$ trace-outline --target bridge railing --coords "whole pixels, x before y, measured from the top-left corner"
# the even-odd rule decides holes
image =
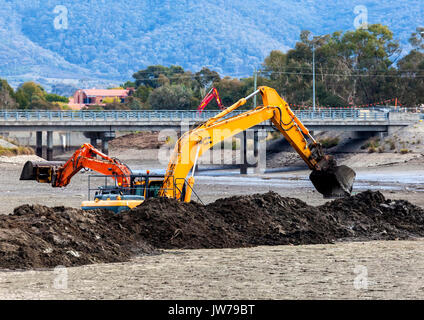
[[[11,110],[2,110],[0,113],[0,121],[153,121],[199,121],[206,120],[218,114],[220,111],[204,111],[200,116],[196,110],[145,110],[129,111],[125,110],[105,111],[59,111],[39,110],[33,111]],[[301,120],[347,120],[354,121],[358,120],[367,121],[385,121],[389,119],[389,113],[354,109],[348,110],[327,109],[318,111],[300,110],[293,110],[297,117]],[[229,115],[235,115],[247,111],[245,110],[236,110]]]
[[[56,111],[44,110],[30,111],[4,110],[0,112],[0,120],[23,121],[27,120],[30,121],[38,120],[43,121],[77,121],[84,120],[95,121],[99,120],[102,121],[133,120],[131,121],[144,120],[158,121],[167,120],[175,121],[182,120],[206,120],[219,113],[219,111],[205,111],[199,115],[197,111],[187,110],[152,110],[122,111],[118,110],[112,111]],[[240,113],[243,111],[237,111],[232,114]]]
[[[293,110],[297,117],[301,120],[333,120],[374,121],[385,121],[389,120],[389,112],[384,112],[372,111],[356,109],[344,110],[339,110],[323,110],[319,111],[299,110]]]

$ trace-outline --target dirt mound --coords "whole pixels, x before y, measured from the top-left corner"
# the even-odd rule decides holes
[[[404,200],[398,200],[394,201],[385,199],[383,195],[379,192],[366,191],[352,197],[336,200],[325,204],[319,207],[320,211],[332,215],[348,235],[345,239],[370,240],[385,240],[404,239],[424,236],[424,210]]]
[[[404,239],[424,236],[424,210],[405,201],[396,201],[386,200],[380,192],[367,191],[351,197],[335,200],[319,207],[310,206],[298,199],[282,197],[273,192],[248,196],[237,196],[220,200],[205,206],[194,203],[180,203],[170,199],[151,199],[123,216],[125,226],[129,228],[143,240],[159,248],[224,248],[260,245],[308,244],[331,243],[340,240]]]
[[[129,244],[134,242],[134,235],[127,233],[126,229],[119,225],[119,221],[111,212],[98,210],[91,213],[76,209],[60,207],[50,208],[38,205],[24,205],[15,209],[13,215],[0,215],[0,268],[16,269],[45,268],[55,267],[59,265],[72,266],[104,262],[116,262],[128,260],[134,254]],[[138,252],[152,253],[153,249],[148,244],[138,243]]]
[[[233,248],[260,245],[307,244],[332,243],[338,240],[384,240],[405,239],[424,236],[424,210],[405,201],[387,201],[381,193],[368,191],[351,197],[335,200],[318,207],[313,207],[298,199],[282,197],[274,192],[221,199],[205,206],[197,203],[183,203],[170,199],[148,199],[142,205],[128,212],[116,214],[106,211],[85,212],[80,210],[60,207],[52,208],[25,205],[15,209],[13,215],[0,217],[0,268],[23,268],[53,267],[59,265],[71,266],[93,263],[127,261],[134,253],[153,253],[157,249]]]
[[[110,146],[114,148],[127,149],[159,149],[166,142],[160,142],[158,138],[158,132],[141,132],[139,133],[134,133],[126,135],[116,138],[110,142]]]

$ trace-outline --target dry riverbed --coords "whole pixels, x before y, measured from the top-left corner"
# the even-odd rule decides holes
[[[424,240],[413,241],[389,241],[342,243],[328,245],[282,246],[235,249],[170,250],[158,255],[138,256],[125,263],[99,264],[64,269],[18,272],[0,271],[0,299],[200,299],[296,299],[300,298],[317,299],[327,298],[334,299],[376,299],[424,298],[424,254],[423,250]],[[217,199],[234,195],[243,195],[272,190],[283,196],[298,198],[314,206],[326,202],[313,188],[307,179],[308,171],[295,171],[246,176],[199,176],[196,181],[196,189],[203,202],[209,203]],[[77,174],[67,189],[54,189],[47,185],[18,181],[22,164],[0,163],[0,199],[2,203],[0,214],[10,214],[18,205],[38,203],[49,206],[63,206],[79,207],[81,201],[87,198],[87,173]],[[424,208],[424,175],[422,156],[404,163],[357,168],[358,178],[354,193],[369,189],[380,190],[386,198],[407,200]],[[156,163],[147,159],[141,164],[136,162],[137,153],[130,153],[134,160],[121,159],[138,168],[163,168]]]
[[[137,257],[126,263],[102,264],[46,271],[0,272],[0,299],[211,299],[424,299],[424,239],[415,241],[397,241],[346,243],[330,245],[284,246],[210,250],[172,250],[159,255]]]

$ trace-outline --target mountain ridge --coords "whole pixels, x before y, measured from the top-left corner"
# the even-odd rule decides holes
[[[117,82],[129,79],[134,72],[154,64],[179,65],[193,72],[199,71],[204,65],[222,74],[240,77],[248,75],[261,64],[270,51],[276,49],[284,51],[295,45],[301,30],[308,29],[316,35],[353,29],[354,7],[361,4],[368,9],[368,22],[387,24],[394,33],[395,38],[399,39],[405,51],[409,49],[407,40],[416,27],[423,24],[423,4],[420,0],[388,1],[366,0],[345,2],[340,0],[331,1],[291,0],[282,2],[274,0],[264,1],[243,0],[224,1],[184,0],[173,2],[166,0],[147,0],[131,3],[121,0],[84,1],[80,0],[26,0],[0,0],[0,36],[5,40],[0,46],[0,76],[18,82],[27,78],[100,79]],[[53,23],[60,13],[55,9],[59,5],[66,8],[67,28],[58,30]]]

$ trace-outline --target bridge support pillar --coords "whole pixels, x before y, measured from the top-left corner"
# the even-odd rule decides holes
[[[254,130],[254,155],[255,159],[257,159],[259,154],[259,134],[258,130]],[[256,161],[255,167],[257,167],[258,163]]]
[[[102,142],[102,152],[107,155],[109,154],[109,146],[108,141],[107,139],[103,139]]]
[[[91,137],[90,140],[90,144],[95,148],[97,148],[97,138],[93,137]]]
[[[47,131],[47,161],[52,161],[53,159],[53,131]]]
[[[247,151],[247,131],[243,131],[242,136],[241,147],[242,157],[242,163],[240,167],[240,174],[242,175],[246,175],[248,171]]]
[[[66,148],[65,146],[66,151],[72,150],[71,149],[71,132],[67,132],[66,135]]]
[[[257,174],[264,173],[266,168],[266,136],[267,134],[265,130],[255,130],[254,133],[254,157],[255,161],[254,168],[254,173]],[[259,142],[262,141],[261,143]]]
[[[102,147],[102,152],[107,155],[108,155],[109,151],[109,141],[114,139],[116,137],[116,133],[114,131],[110,131],[108,132],[103,132],[101,133]]]
[[[36,134],[36,154],[38,157],[42,157],[43,156],[42,151],[43,147],[42,136],[42,131],[37,131]]]
[[[379,135],[380,140],[380,144],[383,144],[384,143],[384,139],[388,136],[388,132],[380,132]]]

